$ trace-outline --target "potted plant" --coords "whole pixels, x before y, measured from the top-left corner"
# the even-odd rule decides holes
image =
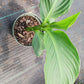
[[[40,0],[40,12],[41,20],[35,15],[29,14],[25,14],[20,16],[15,22],[13,26],[13,34],[20,44],[27,46],[32,44],[34,50],[36,55],[39,56],[41,55],[44,49],[46,49],[46,58],[44,67],[45,83],[46,84],[73,84],[75,81],[79,73],[80,69],[80,59],[78,53],[76,49],[65,32],[62,30],[66,30],[74,24],[72,23],[76,23],[75,22],[80,13],[80,12],[77,13],[69,17],[57,22],[55,22],[56,18],[65,14],[68,12],[72,4],[73,0]]]

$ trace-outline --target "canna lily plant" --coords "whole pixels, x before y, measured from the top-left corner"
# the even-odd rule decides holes
[[[40,14],[42,22],[43,23],[39,25],[34,27],[29,27],[25,29],[28,31],[34,31],[35,33],[32,43],[32,45],[34,49],[35,53],[37,56],[41,56],[44,49],[46,49],[46,58],[44,67],[45,83],[46,84],[74,84],[75,81],[79,73],[80,69],[80,59],[77,51],[75,47],[72,43],[67,35],[64,31],[65,29],[65,31],[74,24],[80,13],[80,12],[77,13],[69,17],[57,22],[55,22],[56,18],[65,14],[68,12],[72,4],[73,0],[40,0]]]

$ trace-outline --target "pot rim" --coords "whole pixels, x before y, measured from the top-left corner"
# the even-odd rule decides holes
[[[32,43],[31,45],[27,45],[27,46],[20,43],[19,42],[15,36],[14,31],[14,27],[16,22],[20,17],[25,16],[31,16],[35,18],[40,24],[42,23],[41,19],[35,14],[31,13],[24,13],[22,14],[16,18],[16,19],[13,24],[12,29],[12,34],[15,39],[17,42],[19,44],[25,47],[32,46]]]

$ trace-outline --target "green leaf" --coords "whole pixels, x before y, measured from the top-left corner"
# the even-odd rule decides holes
[[[47,53],[46,59],[44,67],[45,79],[45,83],[48,84],[74,84],[74,82],[76,79],[79,73],[80,65],[80,61],[77,50],[76,49],[72,43],[71,42],[67,35],[62,31],[56,30],[58,31],[54,31],[46,30],[46,33],[44,35],[44,42]]]
[[[54,22],[48,25],[50,28],[53,28],[66,30],[74,24],[78,17],[81,12],[79,12],[69,17],[58,22]]]
[[[68,12],[72,4],[73,0],[40,0],[40,13],[42,21],[44,21],[45,24],[47,21],[53,22],[51,21],[53,21],[58,17],[63,15]]]
[[[39,56],[40,56],[45,48],[44,45],[44,33],[39,31],[36,31],[34,37],[32,41],[32,45],[34,49],[36,55]]]

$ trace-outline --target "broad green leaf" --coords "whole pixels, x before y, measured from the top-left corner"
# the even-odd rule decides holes
[[[46,33],[44,35],[44,42],[47,53],[46,59],[44,67],[45,79],[45,83],[48,84],[74,84],[75,81],[79,73],[80,65],[80,61],[77,50],[76,49],[72,43],[71,42],[67,35],[62,31],[56,30],[58,31],[54,31],[46,30]]]
[[[34,49],[36,55],[39,56],[40,56],[45,48],[44,45],[44,33],[39,31],[36,31],[32,42],[32,45]]]
[[[58,22],[54,22],[48,25],[50,28],[53,28],[66,30],[74,24],[78,17],[80,13],[80,12],[77,13],[69,17]]]
[[[61,16],[69,11],[70,6],[71,7],[73,0],[40,0],[40,13],[42,21],[44,21],[45,24],[47,21],[53,22],[51,21],[54,21],[57,17]]]

